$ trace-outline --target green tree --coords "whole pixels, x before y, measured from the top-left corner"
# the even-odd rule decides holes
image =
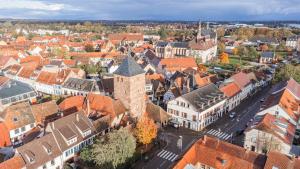
[[[92,152],[95,164],[100,168],[105,169],[115,169],[123,165],[130,160],[133,156],[135,152],[136,146],[136,140],[135,138],[128,130],[124,129],[119,129],[121,130],[114,131],[108,134],[107,133],[107,137],[101,140],[97,140],[95,144],[93,146]]]
[[[219,54],[225,52],[225,49],[226,47],[224,43],[220,42],[219,44],[218,42],[218,50]]]
[[[94,156],[92,151],[92,147],[90,146],[86,147],[84,147],[80,152],[80,157],[84,162],[87,166],[93,166],[94,164]]]
[[[165,28],[163,27],[161,27],[158,32],[159,36],[160,34],[161,39],[163,39],[163,40],[167,38],[168,34],[167,36],[167,32]]]
[[[275,76],[273,80],[273,82],[277,83],[278,82],[282,81],[287,80],[291,77],[297,81],[299,84],[300,80],[300,65],[294,64],[296,65],[288,64],[280,68],[276,71]]]
[[[255,47],[251,46],[248,50],[248,52],[249,50],[248,55],[251,59],[252,60],[253,60],[257,59],[259,54],[258,53]]]
[[[237,54],[239,55],[240,61],[240,65],[242,62],[242,57],[247,57],[249,53],[248,49],[244,46],[240,45],[237,49]]]

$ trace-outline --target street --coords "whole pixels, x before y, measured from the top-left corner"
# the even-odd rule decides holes
[[[191,145],[200,138],[205,135],[218,138],[223,141],[227,141],[240,146],[243,146],[243,134],[237,135],[236,137],[236,132],[246,129],[246,124],[250,121],[259,110],[263,103],[259,101],[263,98],[267,98],[271,87],[268,86],[242,102],[234,109],[230,112],[236,112],[236,116],[233,118],[229,117],[229,113],[223,115],[222,117],[202,131],[198,132],[193,131],[189,129],[183,128],[177,129],[170,127],[164,128],[162,133],[160,134],[160,138],[164,139],[168,144],[160,150],[155,153],[156,155],[151,159],[144,165],[143,169],[167,169],[172,167],[175,161],[180,159],[183,153],[186,152]],[[180,136],[182,136],[182,147],[178,146],[177,142]]]

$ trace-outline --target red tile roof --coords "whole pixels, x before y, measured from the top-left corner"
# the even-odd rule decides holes
[[[278,152],[269,152],[267,155],[267,160],[264,169],[274,169],[276,166],[276,169],[299,169],[300,167],[300,159],[295,158],[287,156]]]
[[[205,136],[199,140],[186,152],[178,163],[174,167],[174,169],[182,169],[189,164],[196,165],[199,163],[215,168],[224,169],[263,169],[265,161],[265,156],[259,154],[245,149],[241,147],[219,140],[215,138]]]
[[[190,67],[193,68],[197,68],[197,65],[195,59],[190,57],[186,57],[182,58],[169,58],[161,59],[160,64],[160,65],[164,66],[167,70],[172,72],[177,71],[182,71]]]
[[[64,112],[67,113],[72,113],[82,110],[84,102],[84,96],[72,96],[70,97],[69,97],[64,100],[59,105],[59,109]]]
[[[236,74],[235,73],[232,77],[231,75],[231,79],[233,79],[235,83],[239,86],[239,88],[243,89],[245,87],[252,82],[250,80],[246,73],[240,72]]]
[[[12,158],[1,163],[0,164],[0,168],[3,169],[23,169],[21,168],[25,167],[25,162],[21,156],[16,156],[12,157]]]
[[[0,147],[4,147],[12,145],[11,144],[9,133],[8,129],[7,128],[4,123],[0,122]]]
[[[241,90],[237,84],[233,82],[232,82],[228,84],[225,84],[227,85],[221,87],[220,89],[226,96],[230,98],[231,97],[235,96],[236,95],[240,92],[241,92]]]

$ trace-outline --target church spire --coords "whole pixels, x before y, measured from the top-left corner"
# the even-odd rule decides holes
[[[200,20],[198,24],[200,24],[198,26],[197,39],[198,40],[202,39],[201,38],[201,22]]]

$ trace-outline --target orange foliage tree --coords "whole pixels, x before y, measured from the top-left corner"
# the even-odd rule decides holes
[[[138,121],[136,127],[135,131],[135,135],[138,141],[139,142],[145,145],[149,144],[155,137],[156,139],[157,133],[157,127],[153,120],[149,118],[145,113]]]
[[[233,54],[236,55],[238,54],[238,49],[237,48],[233,48],[232,51]]]
[[[222,54],[221,52],[220,58],[220,62],[224,64],[228,64],[229,62],[229,58],[227,53],[223,52]]]

